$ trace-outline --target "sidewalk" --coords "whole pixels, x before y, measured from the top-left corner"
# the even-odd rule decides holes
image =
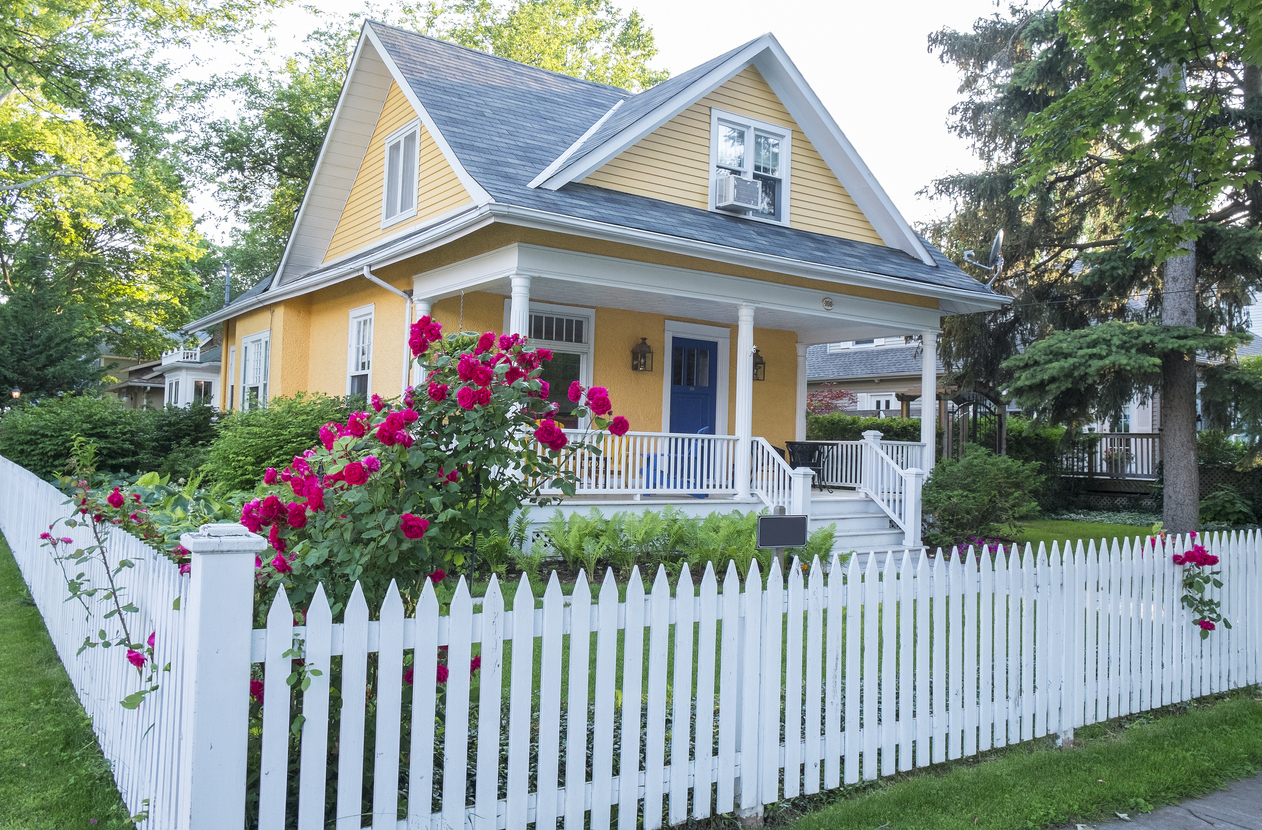
[[[1233,783],[1229,788],[1182,804],[1165,807],[1150,813],[1133,815],[1130,821],[1117,820],[1098,825],[1080,824],[1064,830],[1166,830],[1202,830],[1210,827],[1216,830],[1262,830],[1262,774]]]

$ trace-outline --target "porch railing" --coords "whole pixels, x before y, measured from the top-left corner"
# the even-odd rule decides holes
[[[862,450],[861,491],[873,499],[904,533],[906,547],[918,547],[921,543],[921,494],[924,478],[923,468],[905,468],[883,448],[880,431],[865,432]]]
[[[763,437],[753,438],[751,464],[751,491],[770,507],[782,506],[788,511],[793,505],[793,471],[780,452],[771,446]]]
[[[735,456],[738,440],[735,436],[689,435],[632,431],[621,437],[606,433],[594,436],[581,430],[566,430],[572,440],[583,437],[600,448],[600,454],[583,449],[567,458],[566,467],[578,480],[577,493],[586,495],[731,494],[738,492],[735,477]],[[544,492],[559,492],[553,488]]]
[[[1122,479],[1156,480],[1158,467],[1161,457],[1160,435],[1156,433],[1100,433],[1098,442],[1092,447],[1081,447],[1070,450],[1061,457],[1066,475]]]
[[[862,487],[863,448],[867,442],[863,441],[810,442],[824,446],[821,456],[820,476],[816,486],[857,488]],[[879,445],[884,453],[889,456],[896,465],[903,469],[917,468],[923,469],[924,446],[920,443],[908,442],[880,441]]]

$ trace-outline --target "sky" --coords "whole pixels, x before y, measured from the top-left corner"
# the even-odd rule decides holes
[[[614,0],[625,11],[636,7],[653,31],[659,51],[652,65],[677,74],[766,32],[774,34],[907,220],[925,221],[943,213],[946,206],[915,195],[918,190],[944,174],[976,167],[966,144],[946,131],[947,111],[957,99],[958,74],[927,52],[927,34],[945,26],[968,29],[976,18],[996,12],[995,0],[903,0],[897,3],[809,0],[633,0]],[[275,26],[270,33],[279,52],[298,50],[303,36],[314,27],[316,18],[294,5],[274,15]],[[306,0],[311,7],[334,13],[347,13],[363,6],[344,0]],[[212,58],[210,68],[229,69]]]

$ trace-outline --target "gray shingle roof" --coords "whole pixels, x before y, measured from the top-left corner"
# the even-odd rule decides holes
[[[658,93],[658,86],[632,97],[627,91],[550,72],[375,22],[374,31],[465,169],[497,202],[687,239],[830,266],[848,268],[983,294],[993,293],[929,246],[938,267],[932,267],[897,249],[802,231],[582,184],[569,184],[556,191],[531,188],[526,185],[598,121],[619,99],[628,99],[610,121],[647,110],[682,87],[674,84]],[[704,65],[677,78],[683,83],[703,69]],[[607,122],[599,132],[616,129]]]
[[[873,377],[904,376],[919,376],[921,371],[921,357],[918,345],[886,346],[867,348],[851,348],[829,353],[826,344],[810,346],[807,353],[807,382],[815,382]],[[940,375],[944,370],[940,360],[937,364],[937,370]]]

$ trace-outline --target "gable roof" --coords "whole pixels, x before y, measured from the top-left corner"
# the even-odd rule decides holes
[[[807,349],[807,381],[812,382],[902,376],[914,377],[918,380],[921,373],[921,361],[920,346],[916,344],[843,349],[836,352],[828,352],[828,344],[812,345]],[[940,375],[944,370],[940,358],[937,362],[937,370]]]
[[[698,92],[753,62],[779,96],[794,88],[793,116],[815,144],[830,125],[836,135],[827,141],[833,156],[850,154],[862,175],[857,185],[843,183],[871,220],[876,202],[889,201],[822,108],[806,106],[815,98],[772,36],[765,35],[639,94],[534,67],[376,22],[365,24],[326,139],[279,269],[263,288],[270,290],[334,270],[361,271],[360,262],[374,251],[402,252],[410,243],[463,232],[479,222],[500,221],[594,235],[662,249],[672,248],[728,261],[757,259],[771,271],[791,264],[817,270],[842,269],[857,280],[867,276],[896,291],[890,281],[911,281],[903,290],[921,293],[932,286],[995,307],[1004,300],[958,268],[906,225],[891,204],[879,214],[899,225],[909,242],[899,248],[875,245],[727,215],[576,182],[546,187],[530,186],[549,166],[566,175],[582,169],[626,138],[628,128],[646,125],[692,103]],[[411,226],[367,249],[353,251],[327,264],[322,262],[392,81],[397,83],[476,203],[458,216]],[[227,308],[261,300],[252,292]]]

